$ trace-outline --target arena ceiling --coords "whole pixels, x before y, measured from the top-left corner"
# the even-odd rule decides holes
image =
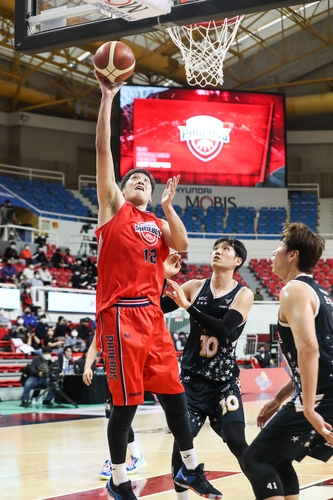
[[[333,13],[330,0],[321,0],[246,15],[240,27],[236,38],[225,59],[225,89],[277,91],[285,92],[289,99],[313,96],[313,113],[333,112],[328,104],[333,96],[333,64]],[[30,55],[14,51],[14,0],[1,0],[0,7],[0,111],[7,113],[16,112],[32,112],[91,120],[96,120],[100,97],[100,93],[93,74],[92,58],[98,47],[107,40]],[[184,67],[181,55],[167,33],[162,31],[153,31],[148,33],[131,35],[119,39],[131,47],[137,59],[136,70],[129,83],[172,86],[187,86]],[[319,106],[322,96],[327,99]],[[54,0],[46,0],[51,7]]]

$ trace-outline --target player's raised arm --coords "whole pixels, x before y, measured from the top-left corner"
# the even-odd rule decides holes
[[[97,122],[96,135],[96,171],[97,193],[99,205],[98,226],[100,227],[110,220],[117,212],[124,202],[123,196],[115,180],[114,166],[111,148],[111,110],[114,97],[118,92],[121,86],[109,83],[100,78],[95,71],[96,80],[98,80],[102,94],[100,108]]]
[[[179,176],[168,179],[165,190],[162,195],[161,203],[167,222],[165,220],[162,226],[163,237],[166,244],[171,248],[177,251],[186,251],[188,247],[188,238],[186,229],[180,218],[172,206],[172,202],[179,182],[180,176]]]

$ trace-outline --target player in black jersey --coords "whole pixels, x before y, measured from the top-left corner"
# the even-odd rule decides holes
[[[247,252],[243,244],[237,239],[222,237],[215,242],[211,256],[212,277],[208,279],[194,279],[180,286],[176,282],[169,280],[174,292],[162,297],[161,304],[164,313],[181,307],[187,310],[190,315],[190,333],[183,351],[181,367],[181,379],[184,386],[193,435],[196,437],[208,416],[212,428],[227,444],[240,463],[243,450],[247,447],[245,436],[245,421],[238,380],[238,368],[236,363],[235,352],[237,341],[243,329],[253,302],[253,292],[235,280],[233,276],[246,260]],[[175,442],[172,461],[177,499],[186,500],[187,497],[179,470],[182,466],[181,457]]]
[[[315,234],[306,226],[300,223],[285,224],[279,247],[272,253],[272,271],[286,283],[280,294],[280,303],[278,327],[282,351],[291,373],[291,378],[261,410],[257,420],[258,425],[262,430],[243,455],[243,469],[251,483],[257,500],[297,500],[299,496],[299,485],[297,476],[292,464],[294,460],[301,461],[306,455],[326,462],[333,454],[333,329],[333,302],[326,290],[316,282],[311,274],[325,247],[325,240],[319,235]],[[292,395],[294,396],[279,410],[283,402]]]

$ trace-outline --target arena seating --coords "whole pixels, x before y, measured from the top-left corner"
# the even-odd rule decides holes
[[[251,258],[249,265],[250,269],[261,284],[262,287],[266,288],[270,296],[272,296],[275,300],[279,300],[280,289],[284,286],[283,282],[275,275],[272,272],[270,261],[266,259],[259,259]],[[313,274],[316,280],[330,293],[333,285],[333,259],[328,258],[327,260],[321,259],[319,260],[314,270]]]
[[[301,192],[303,193],[295,192],[290,195],[290,222],[301,222],[308,225],[312,231],[317,232],[318,214],[318,207],[317,198],[316,194]]]
[[[72,192],[64,187],[61,183],[48,181],[41,181],[34,179],[32,180],[20,178],[15,178],[8,176],[0,176],[0,183],[30,203],[40,211],[84,217],[86,216],[89,208],[83,204],[81,200],[75,198]],[[55,215],[49,215],[50,218],[59,218]]]

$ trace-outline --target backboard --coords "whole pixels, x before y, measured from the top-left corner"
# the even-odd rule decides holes
[[[114,40],[130,35],[162,30],[175,25],[184,25],[221,19],[249,13],[260,12],[297,4],[296,0],[156,0],[15,0],[15,50],[29,54],[35,54],[105,40]],[[155,4],[156,12],[150,17],[138,19],[135,14],[146,7],[147,3]],[[138,20],[129,20],[112,12],[112,5],[118,8],[126,8],[126,13]],[[165,14],[159,10],[162,4],[169,4]]]

